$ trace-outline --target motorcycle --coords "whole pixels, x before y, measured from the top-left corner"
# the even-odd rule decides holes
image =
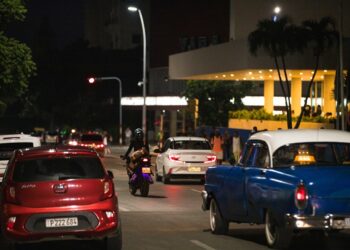
[[[153,180],[152,176],[153,174],[151,168],[151,160],[149,156],[141,156],[134,164],[136,165],[135,166],[132,172],[128,173],[129,177],[129,192],[134,196],[139,188],[142,197],[147,197],[149,193],[149,188],[150,184],[153,184]],[[124,159],[123,155],[121,158]],[[126,159],[127,161],[130,159]]]

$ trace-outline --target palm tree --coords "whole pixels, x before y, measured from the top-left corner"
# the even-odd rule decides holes
[[[292,127],[291,105],[290,98],[290,85],[288,79],[285,60],[286,55],[300,49],[301,44],[295,42],[296,33],[298,32],[298,27],[292,24],[288,17],[283,17],[275,21],[269,19],[265,19],[258,22],[257,29],[249,34],[248,39],[250,52],[254,55],[257,55],[257,51],[261,48],[265,50],[270,56],[274,58],[274,63],[278,74],[280,86],[285,100],[285,104],[287,112],[287,125],[290,130]],[[283,81],[281,73],[281,68],[282,66],[285,82]]]
[[[304,40],[308,47],[313,50],[313,54],[315,58],[315,65],[312,77],[308,84],[306,97],[302,108],[294,128],[299,128],[302,118],[305,112],[305,109],[307,105],[307,101],[310,94],[311,89],[314,83],[314,79],[318,69],[319,65],[319,60],[322,55],[327,50],[333,47],[334,42],[338,37],[338,33],[335,28],[335,21],[330,17],[323,17],[319,22],[312,20],[307,20],[302,23],[303,31],[299,33],[301,40]]]

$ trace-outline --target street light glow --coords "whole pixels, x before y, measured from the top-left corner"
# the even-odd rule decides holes
[[[138,8],[134,6],[130,6],[129,5],[128,10],[132,12],[136,12],[138,9]]]
[[[90,84],[94,84],[95,82],[95,78],[92,77],[88,78],[89,85]]]
[[[282,9],[278,6],[277,5],[274,9],[274,13],[277,14],[279,14],[281,10]]]

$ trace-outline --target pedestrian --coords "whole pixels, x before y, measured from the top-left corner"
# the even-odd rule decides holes
[[[238,131],[234,131],[234,133],[232,139],[232,149],[233,157],[236,165],[239,161],[242,149],[242,141],[239,135]]]
[[[232,150],[231,149],[232,143],[232,139],[230,135],[228,130],[226,129],[223,136],[223,142],[224,140],[223,149],[223,160],[225,161],[229,161],[229,158],[230,160]]]
[[[213,151],[216,155],[217,159],[217,164],[221,164],[223,159],[223,139],[219,131],[220,130],[216,130],[214,135],[211,140],[212,148]]]
[[[109,144],[109,136],[107,131],[104,131],[103,136],[103,143],[105,148],[105,152],[106,156],[107,154],[111,154],[111,150]]]
[[[258,132],[257,128],[255,125],[251,131],[250,130],[250,135],[252,135]]]
[[[130,144],[130,141],[132,136],[132,132],[130,128],[128,127],[127,127],[124,132],[125,136],[125,144],[128,145]]]

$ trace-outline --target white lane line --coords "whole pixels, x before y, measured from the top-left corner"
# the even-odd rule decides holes
[[[191,191],[199,193],[203,192],[202,191],[194,189],[191,189]]]
[[[190,240],[190,242],[206,250],[216,250],[216,249],[209,246],[197,240]]]
[[[131,211],[131,210],[119,205],[119,210],[125,212]]]

